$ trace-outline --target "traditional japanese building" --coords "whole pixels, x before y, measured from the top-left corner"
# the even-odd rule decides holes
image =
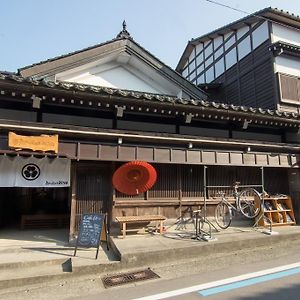
[[[298,156],[300,146],[296,143],[286,141],[287,136],[298,139],[300,120],[298,113],[258,108],[250,108],[231,104],[208,101],[208,94],[167,66],[133,40],[124,24],[123,29],[116,38],[110,41],[19,69],[17,73],[0,72],[0,169],[1,179],[0,224],[4,228],[10,225],[41,228],[49,225],[50,220],[55,225],[69,223],[71,237],[75,234],[80,216],[86,212],[100,212],[108,214],[110,223],[116,216],[129,215],[162,214],[169,218],[177,218],[188,206],[197,207],[203,205],[204,195],[203,167],[207,165],[207,182],[211,185],[231,185],[236,180],[246,184],[261,184],[261,167],[264,167],[265,188],[268,192],[291,194],[297,209],[299,187]],[[127,196],[115,190],[112,184],[112,175],[122,163],[136,160],[150,162],[157,171],[157,182],[149,191],[133,196]],[[57,136],[58,149],[48,149],[56,144],[40,140],[33,142],[29,140],[31,136],[43,138],[42,135]],[[41,183],[34,183],[43,167],[51,175]],[[12,132],[18,134],[16,144],[12,140]],[[208,204],[215,205],[215,199],[208,198]],[[5,181],[6,176],[15,179]],[[41,144],[47,148],[41,151]]]

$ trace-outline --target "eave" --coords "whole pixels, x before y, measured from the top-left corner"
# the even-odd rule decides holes
[[[291,127],[296,127],[300,126],[300,115],[296,113],[282,112],[282,111],[231,105],[222,103],[211,102],[199,99],[182,99],[170,96],[109,88],[78,84],[61,82],[38,81],[14,75],[6,75],[0,74],[0,95],[13,99],[18,99],[32,101],[32,97],[39,97],[43,103],[48,104],[90,108],[102,110],[109,109],[107,110],[115,109],[119,106],[124,107],[125,111],[148,114],[153,113],[163,116],[185,116],[190,115],[193,119],[216,120],[230,120],[236,122],[249,121],[255,124],[266,126]]]

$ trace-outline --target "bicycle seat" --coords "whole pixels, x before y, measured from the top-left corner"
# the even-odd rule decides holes
[[[237,186],[240,185],[241,182],[236,181],[236,182],[233,184]]]

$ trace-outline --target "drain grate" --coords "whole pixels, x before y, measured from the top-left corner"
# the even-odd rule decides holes
[[[129,283],[140,281],[148,280],[149,279],[160,278],[160,276],[155,273],[149,268],[145,270],[144,270],[126,273],[122,273],[117,275],[109,276],[102,278],[103,283],[106,288],[124,284]]]

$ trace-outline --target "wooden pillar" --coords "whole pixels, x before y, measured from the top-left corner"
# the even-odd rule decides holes
[[[300,222],[300,170],[296,169],[289,169],[288,172],[289,192],[289,193],[291,197],[294,210],[295,217],[296,219],[296,223],[299,224]]]
[[[77,166],[75,162],[74,161],[71,165],[71,203],[70,222],[70,226],[69,241],[73,240],[75,238],[76,228],[76,204],[77,180]]]
[[[182,167],[180,164],[177,168],[177,182],[178,186],[177,184],[178,191],[179,207],[179,217],[181,217],[182,213]]]

